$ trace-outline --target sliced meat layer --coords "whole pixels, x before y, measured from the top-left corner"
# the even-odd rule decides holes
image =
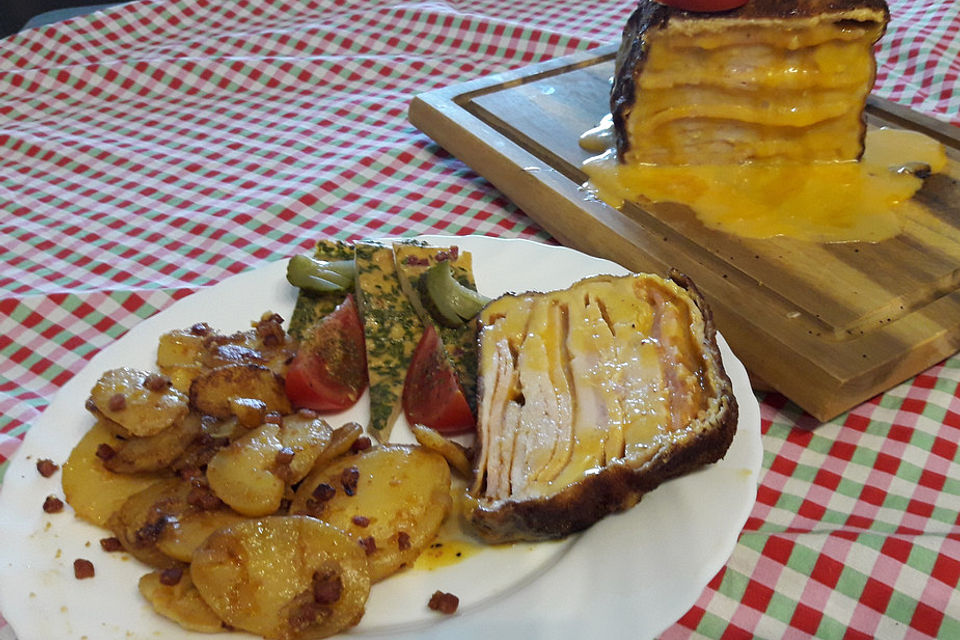
[[[470,519],[483,537],[493,541],[557,537],[584,528],[609,513],[631,506],[647,491],[668,478],[723,456],[733,437],[738,412],[730,383],[722,367],[710,314],[690,283],[678,276],[679,284],[646,273],[622,277],[600,276],[585,280],[563,291],[502,296],[488,305],[480,315],[479,449],[471,495],[476,502]]]

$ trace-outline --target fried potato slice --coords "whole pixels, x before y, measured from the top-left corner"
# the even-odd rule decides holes
[[[367,550],[371,579],[376,582],[411,564],[432,541],[451,508],[450,483],[450,470],[444,458],[419,446],[385,445],[337,459],[331,464],[310,474],[299,486],[290,507],[290,514],[303,513],[320,518],[345,531],[362,543]]]
[[[472,465],[465,449],[458,443],[445,437],[436,430],[421,424],[415,424],[410,427],[411,431],[420,445],[443,456],[453,470],[457,471],[462,477],[472,478]]]
[[[333,430],[325,420],[302,413],[284,417],[278,435],[283,449],[287,449],[293,456],[282,476],[286,484],[295,484],[300,481],[310,472],[319,456],[323,453],[330,443]]]
[[[363,427],[358,423],[352,422],[343,425],[332,432],[330,440],[328,444],[314,462],[313,469],[310,471],[321,469],[329,464],[333,460],[350,452],[354,444],[363,434]]]
[[[96,453],[101,444],[106,444],[113,448],[119,441],[102,423],[97,422],[84,436],[74,448],[62,468],[62,485],[66,501],[80,518],[103,528],[112,514],[119,509],[128,497],[146,488],[168,475],[160,472],[141,474],[118,474],[108,470]]]
[[[218,616],[231,626],[272,639],[291,640],[328,637],[355,625],[361,619],[370,588],[370,581],[365,554],[353,539],[337,528],[313,518],[301,516],[274,516],[258,520],[248,520],[215,532],[195,551],[190,568],[192,579],[203,598]]]
[[[201,412],[219,418],[227,418],[233,414],[233,404],[238,398],[259,400],[266,404],[267,410],[287,414],[293,410],[286,396],[282,378],[265,366],[251,363],[225,365],[206,371],[195,378],[191,383],[189,395],[191,405]]]
[[[156,543],[157,549],[169,557],[185,562],[190,562],[194,551],[216,530],[235,524],[247,518],[227,508],[210,510],[190,510],[171,519],[167,526],[163,528]]]
[[[162,532],[178,514],[185,512],[189,507],[187,500],[192,487],[189,483],[179,478],[168,478],[157,481],[146,488],[128,497],[121,506],[108,520],[107,526],[120,541],[126,551],[147,565],[161,569],[182,566],[181,562],[163,553],[157,546],[157,542]]]
[[[184,453],[197,436],[201,435],[202,431],[201,417],[192,413],[187,415],[179,422],[151,436],[135,437],[125,440],[119,440],[112,448],[114,453],[104,460],[104,467],[117,473],[137,473],[157,471],[167,468]]]
[[[208,462],[206,474],[210,487],[218,497],[240,514],[253,517],[273,514],[280,506],[286,484],[275,472],[278,466],[277,459],[283,446],[280,439],[280,426],[273,423],[266,423],[248,432],[217,452]]]
[[[185,629],[205,633],[214,633],[227,630],[222,621],[203,599],[190,578],[189,571],[184,570],[178,582],[172,585],[164,584],[161,577],[164,573],[158,570],[141,576],[138,585],[138,589],[142,596],[149,602],[156,613],[175,622]]]
[[[92,388],[90,397],[97,410],[107,418],[116,422],[134,436],[149,436],[158,433],[183,419],[189,411],[187,396],[171,386],[168,380],[158,374],[127,367],[107,370]]]

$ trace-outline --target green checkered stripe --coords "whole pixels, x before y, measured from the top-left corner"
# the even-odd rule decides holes
[[[726,567],[715,577],[696,604],[663,638],[779,638],[783,637],[872,638],[960,637],[960,461],[957,444],[960,436],[960,358],[956,356],[829,423],[819,424],[774,393],[762,398],[764,460],[757,504]]]

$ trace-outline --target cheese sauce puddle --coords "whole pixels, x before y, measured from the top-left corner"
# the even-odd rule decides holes
[[[639,202],[673,202],[687,205],[707,227],[749,238],[765,238],[780,236],[819,242],[880,241],[897,235],[902,230],[901,210],[921,187],[924,180],[906,171],[897,171],[898,167],[914,163],[927,164],[934,173],[942,171],[948,161],[942,144],[917,132],[889,129],[875,129],[867,132],[864,155],[860,162],[764,165],[759,164],[666,166],[648,165],[627,167],[619,164],[613,146],[612,120],[607,116],[601,124],[581,136],[581,147],[592,152],[603,153],[584,162],[583,167],[589,179],[585,186],[593,195],[614,207],[619,207],[627,200]]]

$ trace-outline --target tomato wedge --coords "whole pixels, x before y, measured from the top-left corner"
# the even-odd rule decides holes
[[[725,11],[737,8],[746,4],[747,0],[655,0],[661,4],[685,11],[698,12],[710,12]]]
[[[442,343],[434,327],[430,325],[425,330],[415,350],[406,376],[402,398],[403,409],[410,424],[421,424],[446,434],[461,433],[475,429],[475,419],[454,370],[445,356]]]
[[[285,379],[285,389],[288,397],[294,406],[322,412],[343,411],[355,404],[368,384],[366,356],[363,329],[352,294],[342,303],[308,332],[289,367]]]

